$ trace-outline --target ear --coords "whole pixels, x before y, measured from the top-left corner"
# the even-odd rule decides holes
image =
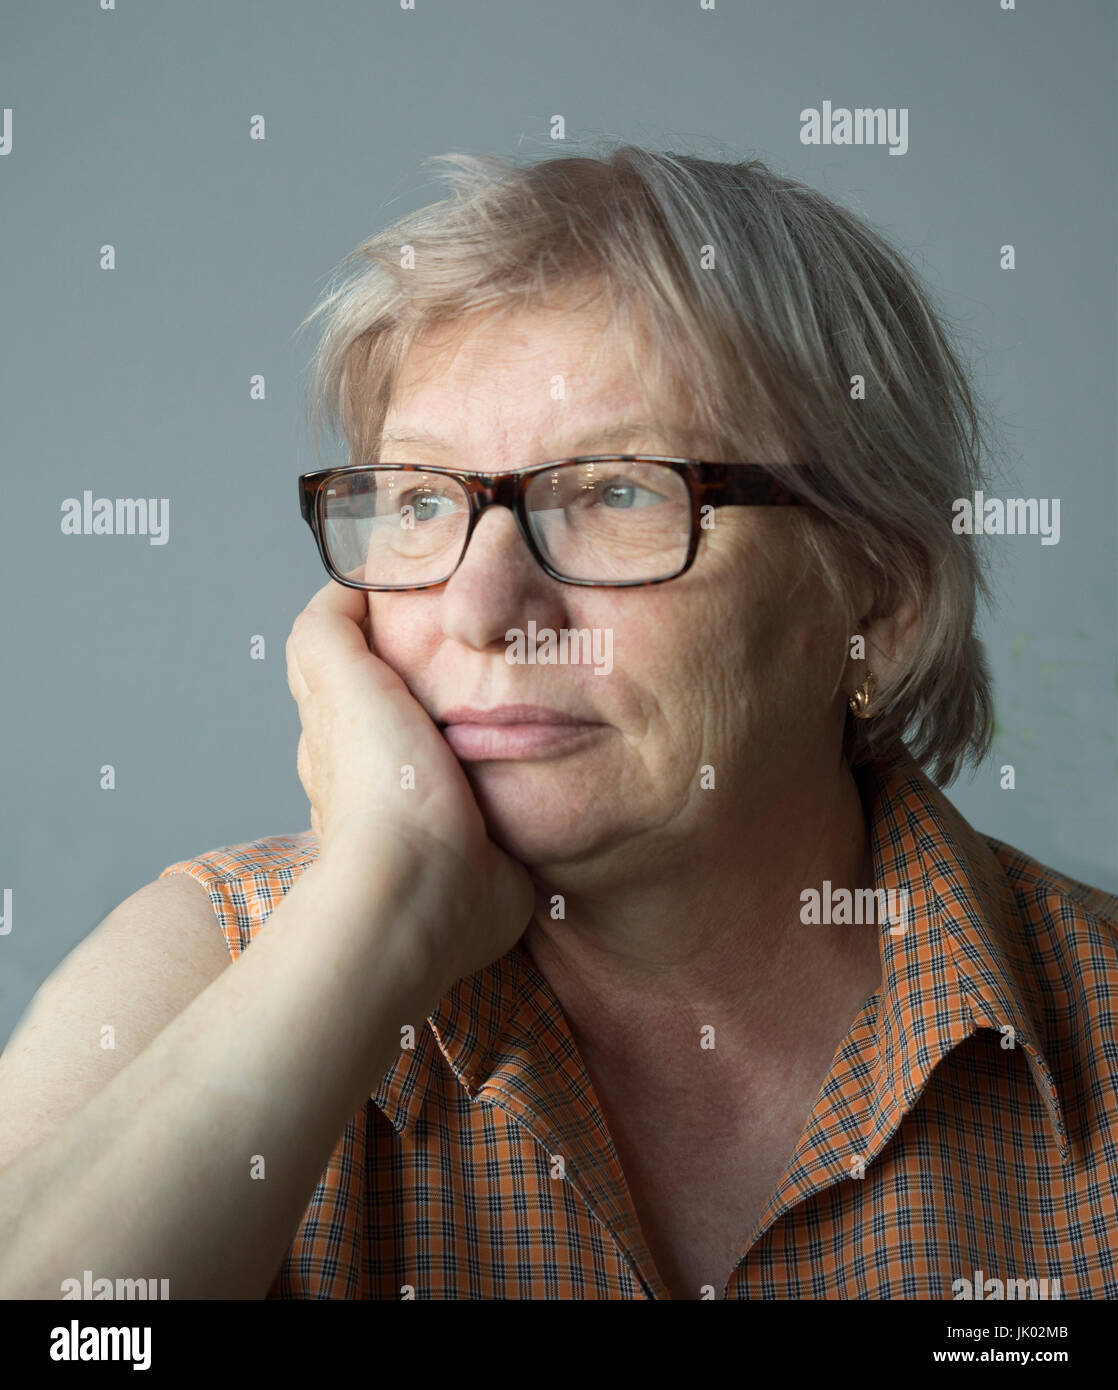
[[[880,613],[869,609],[861,619],[858,629],[865,639],[865,663],[853,663],[851,676],[855,685],[864,679],[866,670],[872,671],[879,686],[889,684],[895,675],[906,666],[913,644],[917,640],[920,626],[920,607],[914,595],[907,595],[900,599],[889,613]]]

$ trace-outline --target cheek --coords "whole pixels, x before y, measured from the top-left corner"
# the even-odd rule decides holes
[[[366,622],[366,636],[374,653],[401,674],[416,668],[437,640],[437,627],[432,614],[413,594],[379,594],[371,593],[368,597],[368,616]]]
[[[750,666],[766,667],[780,678],[792,671],[798,682],[812,685],[817,672],[820,683],[834,680],[835,661],[843,649],[842,617],[834,595],[806,560],[795,534],[784,536],[767,536],[763,545],[756,536],[751,545],[747,536],[727,568],[723,583],[726,592],[739,596],[734,608],[733,629],[739,638],[739,646]],[[752,518],[742,522],[743,529],[761,522]]]
[[[792,718],[802,721],[805,727],[815,725],[827,718],[835,699],[835,687],[842,674],[845,638],[838,615],[833,610],[829,594],[803,598],[803,603],[787,614],[779,667],[773,678],[780,699]]]
[[[717,587],[695,605],[684,626],[691,649],[690,669],[710,671],[710,685],[718,692],[733,690],[750,703],[790,702],[798,708],[825,701],[840,670],[844,640],[831,595],[796,573],[765,573],[760,566],[744,567],[739,563],[728,567]]]

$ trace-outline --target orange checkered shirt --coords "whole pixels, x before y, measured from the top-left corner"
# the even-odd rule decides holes
[[[1031,1287],[1006,1281],[1044,1279],[1065,1298],[1118,1298],[1118,1057],[1112,1005],[1118,996],[1118,901],[972,829],[899,744],[893,753],[859,776],[871,830],[876,888],[909,893],[910,925],[902,932],[881,925],[882,987],[867,1000],[839,1048],[790,1161],[717,1297],[737,1299],[948,1299],[965,1294],[961,1279],[1023,1298]],[[500,960],[457,983],[347,1125],[326,1165],[268,1297],[280,1298],[569,1299],[670,1299],[647,1248],[608,1129],[558,1000],[520,942]],[[217,849],[163,870],[189,874],[206,889],[234,961],[318,852],[310,831]]]

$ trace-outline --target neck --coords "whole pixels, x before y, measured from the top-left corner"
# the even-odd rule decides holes
[[[581,1049],[633,1061],[662,1059],[666,1045],[698,1043],[698,1029],[713,1024],[716,1040],[729,1036],[738,1055],[748,1055],[753,1065],[788,1057],[790,1051],[832,1048],[881,979],[879,934],[876,926],[803,925],[800,914],[804,889],[873,887],[872,864],[864,812],[856,781],[844,760],[829,782],[799,778],[738,824],[724,820],[668,849],[661,840],[641,851],[632,844],[610,874],[593,873],[594,892],[579,891],[588,876],[576,870],[540,885],[539,907],[525,934],[524,945],[556,994]],[[564,919],[552,920],[550,904],[556,892],[564,897]]]

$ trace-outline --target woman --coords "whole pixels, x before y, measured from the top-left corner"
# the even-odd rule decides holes
[[[464,156],[447,159],[455,196],[374,236],[324,302],[311,410],[346,434],[351,462],[300,479],[300,502],[331,578],[296,619],[286,650],[312,828],[184,859],[119,907],[42,988],[3,1058],[0,1194],[5,1292],[50,1296],[82,1270],[170,1276],[171,1296],[446,1298],[952,1297],[979,1277],[1086,1298],[1115,1292],[1115,1230],[1090,1225],[1115,1124],[1114,1076],[1103,1043],[1105,986],[1114,984],[1114,901],[972,831],[936,787],[990,744],[989,680],[973,628],[981,578],[972,539],[952,531],[952,500],[974,494],[985,430],[962,369],[924,293],[898,257],[850,213],[755,162],[729,165],[623,147],[602,158],[558,158],[527,167]],[[121,1041],[109,1062],[87,1040],[110,1017]]]

